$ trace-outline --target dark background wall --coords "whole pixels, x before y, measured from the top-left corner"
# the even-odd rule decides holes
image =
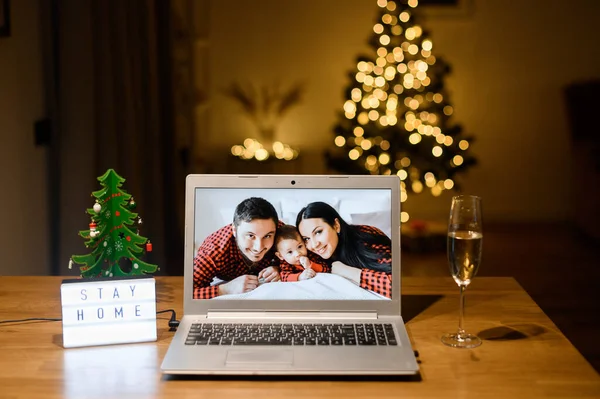
[[[572,195],[573,165],[569,122],[562,89],[570,83],[600,77],[600,49],[595,43],[600,4],[592,0],[558,1],[528,0],[509,4],[501,0],[474,0],[449,13],[433,13],[424,23],[434,43],[433,53],[443,55],[454,68],[448,80],[456,119],[478,138],[472,149],[481,164],[463,179],[464,190],[484,196],[486,217],[491,222],[550,222],[571,220],[580,199]],[[196,154],[204,165],[210,164],[213,171],[228,172],[230,146],[253,134],[253,127],[219,91],[231,81],[245,79],[267,84],[277,80],[287,84],[301,79],[309,84],[303,103],[289,112],[279,129],[279,138],[302,149],[298,172],[322,173],[325,169],[321,151],[332,145],[331,127],[344,100],[342,94],[358,54],[367,50],[366,40],[370,37],[376,9],[375,1],[264,0],[224,2],[207,0],[209,15],[200,22],[208,25],[206,37],[191,42],[197,68],[207,68],[209,102],[195,114],[198,119],[197,141],[202,143]],[[45,72],[40,18],[41,0],[12,0],[12,36],[0,40],[0,181],[2,185],[0,200],[0,246],[3,256],[0,274],[45,274],[50,272],[51,220],[48,204],[47,149],[33,144],[33,123],[47,115]],[[61,20],[60,61],[61,134],[66,146],[59,166],[65,191],[60,204],[61,211],[59,260],[65,273],[69,255],[83,249],[77,233],[88,222],[83,212],[90,204],[89,193],[97,188],[89,158],[92,123],[92,66],[89,19],[90,1],[64,0]],[[446,217],[449,194],[437,200],[426,195],[411,198],[406,206],[414,218],[438,219]]]

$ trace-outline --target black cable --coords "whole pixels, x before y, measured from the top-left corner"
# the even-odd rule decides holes
[[[0,320],[0,324],[9,323],[18,323],[30,321],[60,321],[63,319],[59,318],[28,318],[24,319],[6,320]]]
[[[156,312],[157,314],[161,314],[164,313],[171,312],[171,317],[174,318],[175,318],[175,311],[172,309],[164,309],[166,310],[161,310]]]
[[[157,311],[157,314],[165,313],[167,312],[171,312],[171,317],[168,323],[169,328],[170,326],[170,331],[175,331],[179,325],[180,323],[176,318],[176,314],[174,310],[172,309],[167,309],[165,310]]]
[[[0,320],[0,324],[13,323],[19,323],[31,321],[61,321],[61,318],[26,318],[24,319],[4,320]],[[174,331],[178,327],[180,322],[176,318],[176,312],[172,309],[168,309],[155,312],[158,314],[170,312],[171,314],[170,321],[169,319],[168,326],[170,327],[170,331]]]

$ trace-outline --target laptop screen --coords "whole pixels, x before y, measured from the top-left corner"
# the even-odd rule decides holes
[[[194,229],[193,298],[200,300],[254,299],[261,300],[390,300],[392,294],[391,189],[313,189],[195,188]]]

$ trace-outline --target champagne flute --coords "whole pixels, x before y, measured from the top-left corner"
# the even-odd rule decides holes
[[[481,262],[483,232],[482,234],[481,203],[481,197],[466,195],[460,195],[452,198],[448,229],[447,247],[450,270],[452,276],[459,287],[460,293],[459,323],[457,332],[443,335],[441,339],[444,344],[452,347],[463,348],[473,348],[481,345],[481,339],[475,335],[467,333],[463,328],[464,308],[464,292],[476,274]]]

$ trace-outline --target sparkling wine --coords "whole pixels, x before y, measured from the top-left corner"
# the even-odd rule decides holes
[[[448,232],[448,257],[451,274],[458,285],[466,285],[470,284],[471,280],[476,274],[481,262],[482,246],[483,235],[479,232],[467,231]]]

